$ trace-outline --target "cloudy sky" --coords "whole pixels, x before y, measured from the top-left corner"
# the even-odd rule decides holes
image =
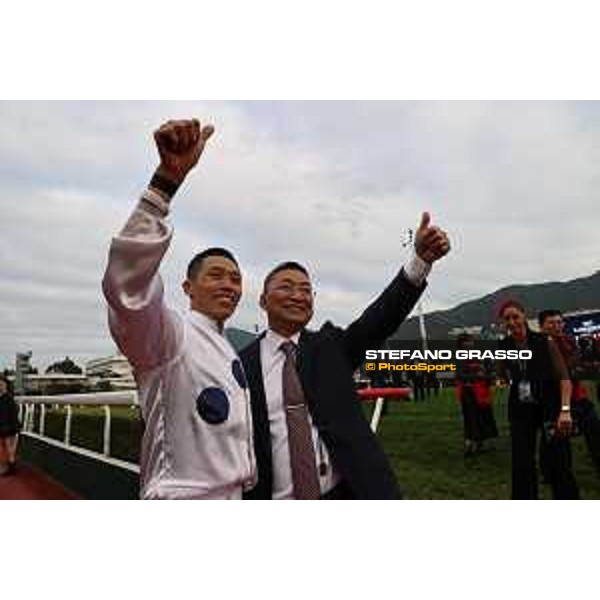
[[[425,310],[447,308],[509,284],[563,280],[588,275],[599,268],[600,103],[518,102],[313,102],[113,102],[0,102],[0,367],[13,363],[16,350],[33,350],[35,366],[43,367],[67,354],[81,361],[113,352],[100,285],[110,239],[124,222],[158,161],[150,132],[165,119],[192,116],[211,121],[217,129],[199,166],[174,200],[172,220],[177,233],[163,267],[170,303],[185,307],[179,283],[191,254],[213,243],[229,247],[239,256],[245,277],[245,296],[230,325],[251,329],[265,322],[256,302],[261,280],[270,266],[287,258],[304,262],[312,272],[318,294],[314,326],[328,318],[345,325],[380,291],[406,258],[402,243],[406,229],[417,225],[421,211],[430,210],[436,223],[449,230],[454,252],[434,268],[425,298]]]

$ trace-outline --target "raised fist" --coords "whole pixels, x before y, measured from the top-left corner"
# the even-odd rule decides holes
[[[431,219],[429,212],[423,212],[421,222],[416,232],[414,245],[416,254],[425,261],[431,264],[446,255],[450,249],[450,243],[446,232],[438,227],[430,225]]]
[[[182,182],[188,173],[197,163],[204,149],[206,143],[213,133],[215,128],[211,125],[207,125],[202,128],[200,122],[196,119],[188,120],[168,121],[153,133],[161,161],[158,171],[163,176],[178,184]]]

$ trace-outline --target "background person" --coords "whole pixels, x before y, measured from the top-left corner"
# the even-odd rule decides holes
[[[578,358],[577,345],[574,339],[566,335],[564,331],[564,320],[561,311],[549,309],[539,312],[538,321],[541,331],[554,340],[560,351],[568,369],[572,384],[571,411],[573,419],[584,437],[589,454],[600,476],[600,422],[593,403],[589,397],[589,393],[585,385],[577,377]],[[544,466],[546,462],[546,445],[542,443],[540,461]],[[546,474],[547,480],[547,468],[543,467]]]
[[[415,402],[421,401],[425,401],[425,376],[423,371],[415,370],[410,370],[408,376],[413,388],[413,398]],[[420,362],[416,360],[412,363],[416,365]]]
[[[485,440],[498,437],[498,431],[492,407],[491,373],[482,360],[457,360],[456,381],[456,392],[460,402],[463,419],[464,430],[465,455],[470,456],[480,451]],[[457,340],[457,350],[466,350],[475,348],[474,338],[468,334],[461,334]]]
[[[18,435],[20,431],[20,425],[18,417],[18,409],[14,397],[13,388],[11,382],[5,377],[0,374],[0,469],[2,469],[1,475],[8,476],[14,474],[16,470],[16,455],[17,451]]]
[[[555,499],[579,499],[579,491],[570,466],[570,455],[569,436],[572,424],[570,404],[572,388],[567,369],[557,345],[544,334],[531,331],[527,324],[524,307],[518,302],[511,300],[504,303],[499,311],[499,316],[508,333],[507,337],[499,342],[500,348],[507,350],[531,350],[532,360],[514,360],[498,361],[499,376],[510,381],[508,411],[511,433],[511,457],[512,499],[538,499],[538,481],[536,465],[536,447],[539,435],[547,435],[547,450],[549,482]]]
[[[439,396],[440,382],[436,373],[434,372],[427,372],[426,377],[427,397],[435,396],[436,399]]]

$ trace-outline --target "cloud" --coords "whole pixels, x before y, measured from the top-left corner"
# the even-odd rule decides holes
[[[12,362],[16,350],[33,349],[35,362],[44,364],[68,354],[82,360],[108,352],[113,347],[105,325],[105,306],[99,289],[110,237],[122,226],[157,161],[150,133],[163,119],[194,114],[213,122],[218,129],[199,167],[174,200],[172,218],[176,234],[162,269],[171,303],[183,307],[185,303],[179,287],[188,259],[200,248],[214,244],[230,247],[238,256],[245,273],[245,296],[232,324],[248,328],[265,321],[256,301],[264,274],[277,262],[292,259],[305,263],[313,273],[318,293],[315,326],[329,317],[341,324],[349,322],[385,285],[407,257],[402,245],[407,229],[417,225],[421,210],[431,210],[434,220],[450,231],[454,253],[434,268],[425,300],[426,309],[445,308],[509,284],[565,279],[586,275],[597,269],[597,198],[600,130],[597,103],[517,102],[283,102],[279,103],[155,102],[3,102],[0,117],[0,204],[3,213],[0,222],[0,365]]]

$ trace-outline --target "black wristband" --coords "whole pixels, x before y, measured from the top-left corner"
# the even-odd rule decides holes
[[[156,173],[155,173],[152,178],[149,186],[165,194],[170,198],[174,196],[179,188],[180,183],[176,183]]]

